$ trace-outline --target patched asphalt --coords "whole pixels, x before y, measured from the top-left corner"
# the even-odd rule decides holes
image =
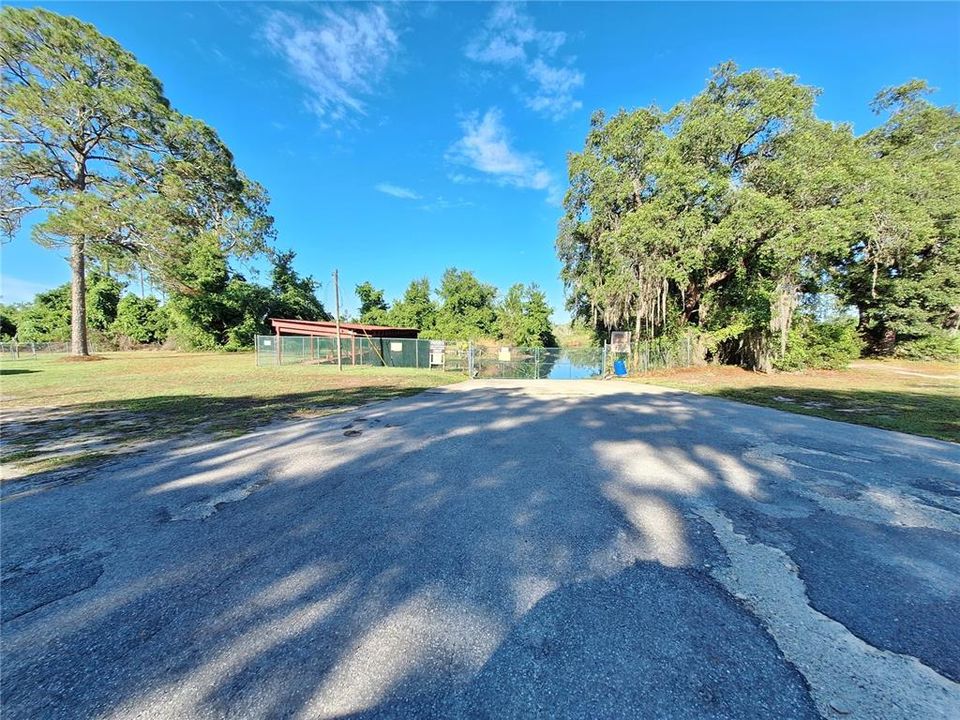
[[[960,718],[960,447],[952,444],[627,383],[588,381],[462,383],[327,418],[272,426],[240,438],[200,444],[166,443],[48,485],[40,476],[19,482],[2,502],[2,706],[4,718],[448,718]]]

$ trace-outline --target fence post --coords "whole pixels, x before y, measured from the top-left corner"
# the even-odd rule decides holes
[[[539,348],[534,348],[535,375],[535,379],[539,379]]]
[[[471,380],[474,376],[474,349],[473,340],[468,341],[467,358],[468,376]]]
[[[606,340],[603,345],[602,355],[601,360],[601,377],[606,374],[608,345]]]

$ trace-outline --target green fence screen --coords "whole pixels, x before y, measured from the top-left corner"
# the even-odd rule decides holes
[[[344,366],[379,366],[466,371],[467,343],[420,339],[392,338],[342,337],[340,341],[341,359]],[[301,364],[337,364],[337,339],[333,337],[279,336],[255,337],[257,366]]]

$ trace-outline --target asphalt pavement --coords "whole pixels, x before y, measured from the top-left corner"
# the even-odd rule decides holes
[[[2,705],[3,718],[48,718],[960,718],[960,445],[623,382],[607,381],[466,382],[316,420],[277,424],[239,438],[204,443],[166,442],[91,469],[19,482],[0,504],[2,555]]]

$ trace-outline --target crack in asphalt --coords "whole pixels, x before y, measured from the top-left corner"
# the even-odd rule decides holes
[[[818,488],[802,483],[790,483],[790,490],[814,502],[825,511],[852,518],[906,527],[929,528],[960,534],[960,515],[940,503],[932,504],[926,501],[934,498],[943,499],[924,489],[913,488],[913,493],[908,494],[891,487],[869,488],[855,478],[852,474],[800,462],[784,455],[790,453],[831,456],[835,454],[792,445],[767,443],[751,447],[744,452],[744,458],[769,469],[775,474],[782,474],[786,467],[800,467],[821,475],[817,481],[822,487]],[[823,472],[842,477],[848,482],[840,482],[822,477]],[[845,458],[850,461],[865,462],[855,458]],[[855,490],[854,494],[849,492],[851,484]]]
[[[3,601],[0,610],[0,622],[6,623],[29,614],[63,599],[75,595],[96,585],[106,570],[103,561],[105,553],[87,548],[81,548],[36,562],[8,567],[2,575]]]
[[[825,718],[844,717],[878,720],[912,720],[916,718],[952,720],[960,716],[960,685],[944,677],[914,657],[878,649],[850,632],[845,626],[813,608],[795,562],[783,550],[761,543],[753,543],[734,530],[733,523],[722,511],[698,502],[694,511],[709,523],[729,559],[729,566],[710,568],[711,575],[763,622],[785,656],[805,677],[818,710]]]

